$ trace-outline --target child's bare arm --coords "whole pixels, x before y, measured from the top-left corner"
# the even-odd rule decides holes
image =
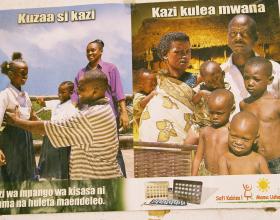
[[[203,129],[202,129],[199,136],[199,142],[198,147],[196,152],[195,157],[193,161],[192,168],[192,176],[197,176],[198,174],[199,167],[204,155],[204,151],[205,147]]]
[[[261,174],[271,174],[270,170],[269,170],[267,162],[264,157],[260,155],[259,164],[259,170]]]
[[[139,102],[140,107],[144,109],[150,100],[156,95],[157,95],[157,93],[155,90],[153,91]]]
[[[227,160],[225,156],[223,156],[225,155],[221,156],[218,163],[219,169],[219,174],[222,175],[229,175],[228,165],[227,164]]]

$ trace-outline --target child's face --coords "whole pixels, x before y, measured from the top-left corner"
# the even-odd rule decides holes
[[[16,88],[20,87],[25,84],[28,77],[28,69],[27,65],[23,62],[17,62],[14,67],[14,71],[12,71],[9,75],[11,82]]]
[[[250,95],[253,96],[257,97],[262,95],[267,89],[267,86],[271,83],[272,79],[272,78],[267,75],[264,71],[265,71],[265,68],[261,68],[261,66],[246,66],[244,72],[244,80],[245,86]]]
[[[216,72],[208,73],[204,73],[202,77],[203,81],[204,81],[206,86],[211,90],[214,90],[220,88],[224,88],[224,74],[220,68],[216,70],[214,71]]]
[[[92,84],[92,83],[87,82],[83,79],[80,79],[78,85],[78,89],[79,101],[83,104],[88,104],[92,101],[94,100],[94,94],[95,94],[93,85]]]
[[[142,77],[141,76],[141,81],[142,91],[146,93],[147,94],[151,93],[155,88],[156,84],[156,76],[155,78],[154,74],[144,73]]]
[[[257,136],[257,132],[253,126],[247,126],[243,123],[231,123],[229,130],[229,147],[234,154],[238,156],[246,155],[249,151],[250,152],[255,141]]]
[[[86,53],[88,60],[90,63],[94,63],[99,62],[97,61],[101,58],[102,54],[102,51],[97,43],[91,43],[87,45]]]
[[[228,104],[226,101],[218,100],[217,99],[212,101],[209,100],[208,105],[210,117],[210,119],[212,126],[218,128],[228,123],[231,111],[231,110]]]
[[[72,93],[72,91],[70,90],[68,85],[66,84],[59,86],[58,93],[59,101],[60,99],[61,103],[63,103],[69,100]]]

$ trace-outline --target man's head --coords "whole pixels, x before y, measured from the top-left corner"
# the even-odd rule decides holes
[[[79,99],[82,104],[89,104],[97,99],[105,97],[105,93],[108,87],[108,81],[107,77],[100,69],[96,68],[85,72],[85,74],[79,81],[78,85],[78,89]]]
[[[224,73],[220,67],[221,66],[217,63],[213,61],[205,61],[200,67],[200,74],[202,78],[202,79],[205,83],[206,87],[210,89],[208,90],[213,90],[219,88],[223,88],[224,86]]]
[[[228,26],[228,44],[234,54],[244,54],[251,53],[256,42],[257,42],[258,38],[257,28],[256,23],[252,18],[247,15],[237,15],[233,17]]]
[[[259,97],[267,90],[267,86],[272,83],[273,78],[272,73],[272,65],[270,61],[264,58],[260,57],[253,57],[248,60],[245,65],[244,72],[244,80],[245,86],[250,95],[255,97]]]
[[[237,156],[242,156],[246,155],[251,152],[253,145],[256,144],[257,139],[258,135],[259,124],[258,120],[252,113],[248,112],[240,112],[234,116],[230,124],[229,131],[229,148],[231,152]]]
[[[230,115],[234,107],[234,98],[233,94],[229,91],[225,89],[218,89],[214,91],[209,95],[207,102],[207,103],[209,110],[211,123],[213,127],[218,128],[223,126],[228,123]]]

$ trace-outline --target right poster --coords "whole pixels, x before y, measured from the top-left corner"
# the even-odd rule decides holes
[[[170,177],[163,178],[135,180],[145,195],[145,208],[165,207],[163,205],[185,206],[181,201],[192,204],[201,204],[190,208],[247,207],[279,206],[279,188],[275,181],[279,180],[280,146],[280,101],[280,89],[279,16],[278,1],[190,1],[132,4],[132,55],[133,77],[133,103],[134,173],[136,178],[159,177]],[[130,179],[128,183],[135,181]]]

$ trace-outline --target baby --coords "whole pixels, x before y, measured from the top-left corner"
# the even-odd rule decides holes
[[[144,109],[148,103],[157,93],[154,89],[155,89],[156,83],[156,79],[155,75],[148,70],[144,69],[140,69],[137,74],[137,80],[138,86],[137,91],[134,95],[133,103],[133,107],[134,127],[133,125],[134,140],[138,140],[138,131],[140,118],[142,113]]]

